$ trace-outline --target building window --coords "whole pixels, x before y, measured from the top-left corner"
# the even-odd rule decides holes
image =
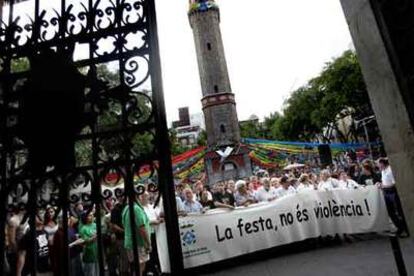
[[[220,125],[220,129],[221,133],[225,133],[226,131],[225,126],[224,125]]]
[[[211,50],[211,44],[209,43],[207,43],[207,48],[210,52]]]
[[[218,86],[216,85],[214,85],[214,92],[217,93],[219,92]]]

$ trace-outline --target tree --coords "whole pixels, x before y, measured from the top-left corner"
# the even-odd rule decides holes
[[[280,113],[276,112],[274,112],[269,115],[269,116],[264,118],[264,120],[261,124],[261,128],[263,133],[263,138],[277,140],[281,138],[279,133],[277,131],[277,126],[278,122],[282,117]]]
[[[171,154],[174,155],[178,155],[185,152],[185,151],[189,150],[189,148],[182,145],[181,144],[177,138],[177,133],[175,129],[170,129],[169,132],[169,138],[171,145]]]
[[[206,130],[202,129],[198,137],[197,141],[197,145],[200,146],[206,146],[207,144],[207,134]]]
[[[240,125],[240,133],[241,137],[248,138],[260,138],[259,123],[257,120],[246,120],[248,121],[244,121],[240,122],[239,127]]]
[[[145,122],[151,114],[151,108],[149,100],[151,96],[151,91],[143,90],[138,93],[129,93],[127,102],[121,96],[117,95],[121,91],[115,91],[112,96],[108,97],[104,107],[99,113],[97,119],[97,126],[100,131],[106,131],[117,130],[123,126],[123,117],[122,113],[124,108],[126,108],[126,115],[127,119],[130,124],[140,124]],[[100,146],[101,158],[123,158],[124,153],[123,149],[126,143],[130,143],[130,149],[135,156],[140,157],[144,157],[152,153],[154,149],[154,137],[152,132],[143,132],[141,133],[136,133],[126,141],[121,137],[110,137],[101,141]],[[96,67],[97,78],[105,82],[110,89],[118,87],[120,82],[119,77],[119,71],[110,70],[106,65],[102,64]],[[90,164],[92,155],[91,144],[83,142],[77,145],[76,150],[78,159],[81,164]],[[88,72],[84,72],[86,75]]]
[[[272,137],[280,139],[309,141],[317,139],[326,142],[330,142],[334,132],[338,139],[342,142],[354,141],[358,139],[358,132],[353,124],[344,128],[339,126],[344,118],[349,118],[350,122],[369,116],[373,114],[368,95],[356,54],[353,51],[347,50],[339,57],[326,64],[321,74],[293,92],[290,97],[285,103],[283,114],[273,123],[272,130]]]

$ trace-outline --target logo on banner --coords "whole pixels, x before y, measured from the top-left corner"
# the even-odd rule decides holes
[[[194,223],[190,221],[183,221],[180,226],[181,231],[180,232],[181,237],[183,246],[189,246],[195,244],[197,240],[195,230],[193,229]]]
[[[191,245],[196,243],[196,238],[195,231],[192,229],[184,233],[181,233],[183,242],[183,246]]]

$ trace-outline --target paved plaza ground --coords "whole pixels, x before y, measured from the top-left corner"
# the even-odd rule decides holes
[[[253,260],[236,260],[234,264],[230,263],[218,266],[217,271],[203,274],[203,275],[226,276],[272,276],[277,275],[300,276],[310,276],[314,275],[323,276],[360,276],[367,276],[398,275],[398,274],[389,239],[387,236],[369,235],[360,237],[352,238],[352,242],[335,243],[328,245],[299,246],[294,249],[289,249],[287,254],[279,253],[274,253],[275,257],[266,256],[266,255],[273,255],[268,253]],[[402,239],[400,242],[402,248],[407,269],[409,275],[414,275],[414,241],[411,239]]]

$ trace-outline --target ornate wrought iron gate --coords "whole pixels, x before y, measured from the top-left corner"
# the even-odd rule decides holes
[[[158,47],[156,18],[154,0],[63,0],[49,1],[31,0],[18,4],[11,0],[3,9],[3,19],[0,30],[0,195],[0,252],[4,252],[5,246],[4,230],[7,212],[16,207],[27,212],[30,224],[31,242],[35,246],[35,226],[37,209],[52,205],[62,211],[64,233],[67,233],[68,213],[70,206],[80,201],[96,208],[96,214],[100,214],[106,199],[124,192],[120,189],[102,189],[103,185],[122,183],[131,208],[136,193],[142,192],[133,182],[150,173],[157,181],[148,188],[162,193],[169,241],[170,260],[172,273],[179,273],[183,268],[180,243],[173,185],[168,134],[166,123]],[[100,275],[104,274],[104,252],[101,215],[96,215]],[[69,273],[68,238],[65,234],[64,261],[60,270],[63,276]],[[29,258],[33,275],[36,271],[36,254],[30,254]],[[114,72],[114,79],[109,82],[103,76],[104,70]],[[138,251],[134,249],[135,268],[138,264]],[[4,266],[4,259],[1,255],[0,268]],[[135,235],[132,244],[138,244]],[[134,214],[130,211],[132,223]]]

